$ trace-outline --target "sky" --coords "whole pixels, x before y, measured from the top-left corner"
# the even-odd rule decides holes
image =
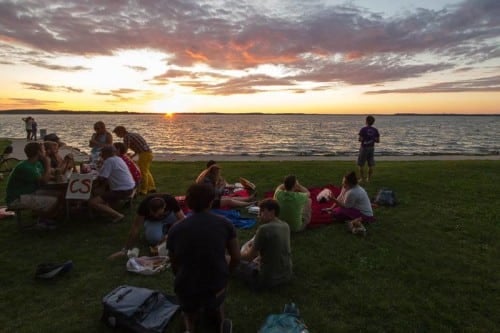
[[[237,1],[211,0],[128,1],[124,0],[0,0],[0,110],[41,108],[56,110],[148,112],[162,113],[207,112],[320,113],[333,114],[451,113],[500,114],[500,0],[397,0],[241,0]]]

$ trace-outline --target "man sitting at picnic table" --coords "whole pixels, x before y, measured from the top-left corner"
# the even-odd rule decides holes
[[[57,215],[59,204],[61,203],[59,195],[40,189],[41,186],[49,181],[51,170],[49,158],[46,156],[43,144],[36,142],[30,142],[25,145],[24,151],[27,157],[27,160],[22,161],[14,168],[9,177],[6,189],[6,202],[9,208],[13,210],[20,209],[32,209],[39,217],[37,223],[37,227],[44,229],[51,229],[55,228],[55,219]]]
[[[110,206],[120,200],[127,199],[133,192],[136,185],[128,168],[124,161],[120,157],[116,156],[116,149],[112,146],[106,146],[102,148],[100,155],[103,161],[102,167],[100,168],[97,180],[95,182],[97,186],[104,186],[106,190],[102,194],[92,197],[89,201],[89,206],[94,209],[107,215],[112,218],[111,222],[116,223],[121,221],[124,219],[124,215],[116,211]]]

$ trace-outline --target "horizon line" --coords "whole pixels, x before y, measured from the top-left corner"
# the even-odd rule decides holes
[[[326,113],[314,113],[292,112],[285,112],[281,113],[271,112],[195,112],[167,112],[163,113],[159,112],[147,112],[125,111],[108,111],[100,110],[96,111],[84,110],[63,110],[37,109],[10,109],[0,110],[0,113],[9,114],[21,114],[25,113],[40,114],[48,114],[52,113],[65,114],[120,114],[143,115],[326,115],[349,116],[360,116],[372,114],[382,116],[403,116],[407,115],[412,116],[500,116],[500,113],[437,113],[417,113],[411,112],[389,113]]]

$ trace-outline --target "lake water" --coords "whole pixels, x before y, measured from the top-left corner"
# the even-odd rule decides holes
[[[357,139],[359,130],[364,124],[365,116],[313,115],[207,115],[175,115],[171,118],[160,115],[127,115],[99,114],[65,115],[31,115],[36,118],[39,130],[46,129],[48,133],[56,133],[64,142],[83,151],[88,152],[88,141],[93,132],[93,124],[100,119],[105,122],[109,131],[118,125],[123,125],[131,132],[137,132],[144,136],[156,155],[187,156],[223,155],[247,156],[353,156],[357,154],[359,146]],[[401,115],[381,115],[376,117],[375,125],[381,134],[381,141],[376,147],[376,154],[394,156],[429,155],[498,155],[500,150],[498,131],[500,127],[500,116],[423,116]],[[0,115],[0,137],[21,138],[25,136],[24,124],[21,119],[27,115]]]

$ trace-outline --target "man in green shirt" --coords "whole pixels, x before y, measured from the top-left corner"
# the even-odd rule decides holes
[[[292,277],[292,267],[290,237],[290,229],[288,224],[277,218],[280,213],[280,207],[277,201],[272,199],[265,199],[259,205],[260,210],[259,215],[260,225],[257,229],[255,236],[241,247],[241,257],[242,261],[236,271],[236,275],[250,285],[251,288],[258,290],[258,289],[271,288],[289,281]]]
[[[49,180],[51,171],[49,158],[46,155],[43,145],[37,142],[28,142],[24,149],[27,159],[21,162],[14,168],[9,176],[6,189],[6,202],[9,208],[14,209],[30,209],[37,212],[40,217],[38,225],[47,227],[55,222],[51,219],[57,214],[57,208],[58,200],[57,196],[46,191],[40,190],[40,186]]]
[[[280,218],[284,221],[289,224],[292,232],[303,231],[310,222],[311,216],[311,204],[310,193],[306,187],[300,185],[295,175],[289,175],[284,178],[284,183],[279,185],[276,189],[274,195],[274,199],[277,200],[281,208]]]

